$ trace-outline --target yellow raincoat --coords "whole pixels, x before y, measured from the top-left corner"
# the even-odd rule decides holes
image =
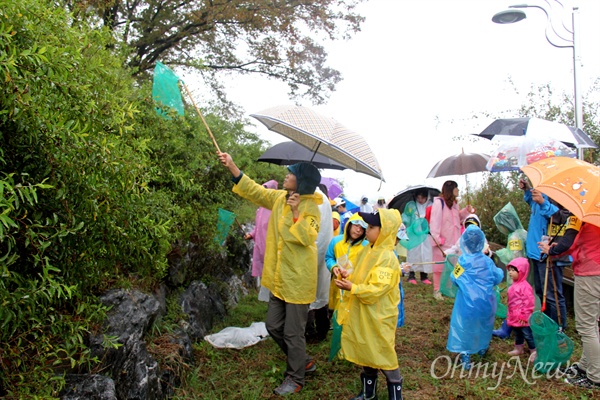
[[[398,260],[393,251],[397,232],[401,224],[401,216],[396,209],[378,209],[382,224],[380,234],[373,246],[369,245],[359,253],[357,263],[349,279],[352,283],[351,292],[345,292],[343,304],[338,311],[338,322],[342,324],[341,354],[345,359],[358,365],[378,369],[393,370],[399,367],[395,347],[395,337],[398,314],[398,305],[400,300],[399,283],[401,274]]]
[[[341,224],[341,219],[340,214],[336,211],[332,211],[332,218],[338,221],[338,223],[340,223],[336,229],[335,228],[333,234],[334,236],[334,237],[339,235],[340,234]]]
[[[233,188],[233,192],[251,201],[259,206],[272,210],[268,225],[263,273],[261,283],[265,287],[269,289],[274,296],[286,302],[294,304],[309,304],[315,300],[317,287],[318,259],[316,242],[320,223],[320,214],[318,206],[324,201],[319,193],[300,195],[299,219],[294,224],[292,210],[286,203],[287,191],[267,189],[244,175]]]
[[[364,240],[362,242],[351,245],[348,232],[348,224],[347,222],[343,234],[333,238],[329,246],[325,257],[326,259],[327,267],[330,271],[337,265],[337,261],[346,256],[353,268],[356,264],[358,252],[368,244],[368,241]],[[339,304],[341,290],[335,285],[334,280],[336,277],[332,275],[330,284],[329,299],[329,308],[335,310]],[[349,222],[358,219],[362,219],[357,212],[350,217]],[[348,268],[346,265],[342,267]]]

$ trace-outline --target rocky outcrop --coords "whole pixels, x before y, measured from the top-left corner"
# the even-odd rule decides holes
[[[61,399],[68,400],[90,399],[95,400],[155,400],[169,398],[181,381],[180,373],[185,369],[181,365],[192,365],[194,360],[192,343],[200,341],[208,334],[215,324],[223,319],[229,309],[235,306],[255,283],[248,272],[242,272],[239,277],[232,271],[233,267],[246,271],[250,271],[250,254],[243,241],[231,241],[223,254],[207,256],[202,246],[189,244],[182,253],[174,252],[169,260],[170,268],[164,283],[148,294],[137,290],[116,289],[107,292],[98,299],[109,309],[100,333],[90,335],[89,344],[92,355],[100,360],[100,364],[86,374],[73,374],[67,375],[65,388],[61,391]],[[174,331],[149,340],[148,335],[154,323],[166,314],[169,291],[179,288],[193,276],[207,276],[207,271],[212,271],[208,284],[197,280],[191,282],[176,300],[185,316]],[[159,357],[168,351],[168,364],[163,366]],[[181,366],[172,365],[180,360]]]

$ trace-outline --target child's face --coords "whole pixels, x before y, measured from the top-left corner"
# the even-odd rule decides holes
[[[416,199],[419,204],[423,204],[427,201],[427,197],[422,195],[418,195],[417,194]]]
[[[363,234],[364,230],[359,224],[352,224],[351,228],[349,233],[352,240],[356,240],[357,239]]]
[[[380,233],[380,229],[382,229],[378,226],[374,226],[369,224],[366,231],[366,238],[371,244],[375,243]]]
[[[508,272],[510,277],[512,281],[517,281],[519,274],[516,268],[510,266]]]

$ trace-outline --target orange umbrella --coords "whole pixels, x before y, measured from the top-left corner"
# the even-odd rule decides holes
[[[582,160],[564,157],[552,157],[535,162],[520,168],[530,180],[534,188],[547,195],[570,211],[581,220],[600,227],[600,167],[593,165]]]

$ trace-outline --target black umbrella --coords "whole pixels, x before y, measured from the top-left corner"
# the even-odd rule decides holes
[[[320,154],[312,151],[295,142],[290,141],[277,144],[265,151],[258,159],[258,161],[266,162],[279,165],[291,165],[300,162],[310,162],[316,167],[322,169],[333,169],[342,170],[347,169],[347,167]]]
[[[599,148],[594,142],[585,132],[578,128],[559,123],[538,118],[508,118],[504,119],[498,119],[493,122],[480,133],[475,135],[490,140],[498,135],[519,136],[525,135],[542,139],[554,139],[562,142],[570,146],[580,148]]]
[[[399,210],[400,213],[402,213],[407,203],[411,201],[416,201],[416,193],[422,190],[426,190],[430,199],[440,194],[440,190],[436,188],[430,186],[422,185],[415,185],[407,188],[397,193],[392,200],[388,203],[388,208],[393,208]]]

